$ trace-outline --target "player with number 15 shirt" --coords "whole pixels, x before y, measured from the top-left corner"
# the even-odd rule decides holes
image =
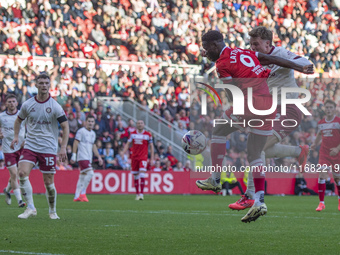
[[[56,162],[56,156],[58,152],[60,162],[66,160],[66,150],[69,134],[69,127],[67,119],[61,106],[50,96],[49,91],[51,84],[51,80],[49,76],[43,73],[37,76],[36,81],[36,86],[39,94],[23,103],[19,114],[14,124],[14,138],[11,145],[12,149],[19,141],[18,136],[22,120],[26,120],[27,131],[26,140],[19,162],[19,167],[20,187],[27,202],[27,207],[26,211],[18,216],[18,218],[25,219],[37,215],[37,211],[34,205],[33,196],[33,190],[29,178],[29,174],[36,163],[39,163],[39,169],[43,174],[43,178],[46,189],[46,195],[49,206],[49,215],[51,219],[60,219],[56,212],[56,206],[57,192],[54,183],[54,178]],[[59,132],[58,123],[62,130],[62,136],[59,154],[58,151],[58,134]]]

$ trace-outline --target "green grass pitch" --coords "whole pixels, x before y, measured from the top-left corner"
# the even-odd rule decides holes
[[[340,213],[337,209],[337,197],[326,197],[326,210],[322,212],[314,211],[318,204],[317,196],[287,197],[269,196],[265,197],[268,208],[268,214],[251,223],[242,223],[241,219],[247,211],[232,211],[227,208],[228,204],[237,200],[238,196],[225,197],[210,195],[193,195],[189,196],[175,195],[145,195],[145,201],[135,201],[133,195],[88,195],[90,203],[74,203],[72,195],[58,195],[57,213],[62,220],[50,220],[48,216],[47,202],[44,195],[35,195],[34,198],[38,213],[37,217],[21,220],[16,217],[24,210],[16,207],[14,196],[10,207],[4,203],[4,196],[0,196],[0,215],[1,225],[0,254],[37,254],[41,255],[68,254],[158,254],[301,254],[340,254]]]

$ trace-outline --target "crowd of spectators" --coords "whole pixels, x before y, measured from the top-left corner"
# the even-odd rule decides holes
[[[335,0],[274,0],[251,0],[247,1],[237,0],[219,0],[215,1],[199,0],[149,0],[145,2],[141,0],[97,0],[93,1],[85,0],[33,0],[29,1],[19,0],[8,0],[0,6],[0,54],[17,54],[25,56],[53,56],[59,53],[63,57],[93,58],[100,62],[100,59],[127,60],[146,62],[154,62],[167,61],[177,64],[192,64],[211,65],[208,61],[200,56],[201,35],[211,29],[215,29],[224,34],[226,43],[233,47],[247,47],[249,42],[249,31],[256,26],[262,25],[274,30],[274,44],[285,47],[297,53],[311,58],[320,71],[336,70],[339,65],[339,25],[338,21],[340,3]]]
[[[51,74],[52,82],[51,94],[64,108],[69,118],[72,136],[82,124],[86,115],[90,114],[96,117],[96,132],[102,144],[100,148],[107,158],[106,166],[127,168],[126,155],[120,155],[120,149],[128,135],[127,129],[131,127],[118,116],[100,105],[93,106],[93,99],[97,96],[124,97],[134,99],[158,115],[175,124],[183,132],[196,127],[189,120],[189,108],[193,112],[196,107],[190,104],[189,91],[190,77],[187,73],[187,64],[201,65],[201,75],[214,64],[200,55],[201,35],[211,29],[216,29],[223,33],[227,44],[231,47],[248,47],[249,38],[248,33],[253,27],[261,25],[268,27],[274,32],[274,43],[308,58],[313,62],[320,77],[312,81],[299,78],[298,84],[311,90],[314,100],[310,102],[309,108],[313,111],[313,118],[306,117],[298,131],[282,142],[289,144],[299,144],[310,143],[315,136],[316,124],[322,113],[322,102],[328,98],[340,102],[340,84],[336,78],[340,78],[340,43],[339,0],[325,0],[296,1],[288,0],[252,0],[248,1],[234,0],[201,1],[197,0],[174,0],[170,1],[158,0],[104,0],[45,0],[17,1],[9,0],[0,2],[0,54],[14,58],[14,66],[6,60],[0,71],[0,99],[2,103],[6,93],[16,93],[21,104],[36,93],[34,78],[39,71],[34,61],[34,56],[53,57],[53,70],[46,66],[45,72]],[[181,73],[177,69],[172,73],[169,68],[165,67],[156,71],[150,68],[137,71],[125,69],[121,66],[110,73],[104,72],[102,64],[104,60],[113,61],[121,60],[153,63],[180,64]],[[242,151],[247,137],[237,132],[231,137],[228,152],[235,160]],[[220,115],[222,108],[214,109],[211,103],[210,115],[203,118],[202,123],[207,126],[212,118]],[[168,160],[159,161],[160,167],[167,166],[182,168],[187,162],[172,162]],[[85,66],[77,64],[83,59],[94,59],[96,68],[90,68],[87,60]],[[62,60],[67,57],[76,59],[72,65],[62,65]],[[25,67],[19,63],[18,56],[27,57],[28,62]],[[1,112],[5,109],[5,104],[1,103]],[[156,150],[160,159],[162,153]]]

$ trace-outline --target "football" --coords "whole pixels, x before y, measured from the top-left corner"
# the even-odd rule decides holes
[[[206,147],[207,143],[205,135],[201,132],[197,130],[192,130],[184,134],[184,135],[182,139],[182,147],[186,153],[187,153],[191,155],[197,155],[203,152]]]

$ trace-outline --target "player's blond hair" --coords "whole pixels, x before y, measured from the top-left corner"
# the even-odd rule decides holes
[[[272,31],[271,31],[265,27],[261,26],[255,28],[249,32],[249,36],[257,38],[259,37],[260,38],[263,40],[269,40],[272,45],[273,35]]]

